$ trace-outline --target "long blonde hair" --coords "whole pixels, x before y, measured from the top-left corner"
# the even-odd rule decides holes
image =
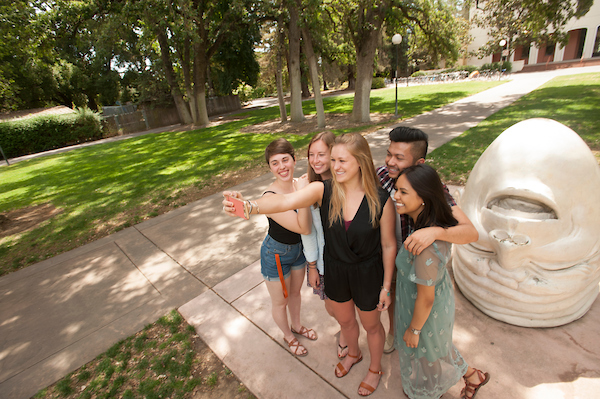
[[[378,188],[377,177],[369,145],[365,138],[361,135],[357,133],[348,133],[337,137],[333,146],[340,145],[345,145],[347,150],[358,161],[361,180],[369,208],[371,225],[375,229],[379,224],[378,213],[381,205],[378,193]],[[332,186],[332,193],[329,208],[329,223],[331,227],[337,221],[343,222],[343,205],[345,202],[345,192],[341,184],[337,182],[335,173],[333,173]]]
[[[307,155],[310,159],[310,149],[312,144],[320,140],[324,142],[328,146],[330,151],[334,144],[335,140],[335,135],[330,131],[324,131],[315,135],[311,140],[308,146]],[[309,162],[308,163],[308,174],[309,182],[322,181],[322,177],[320,175],[316,174]]]

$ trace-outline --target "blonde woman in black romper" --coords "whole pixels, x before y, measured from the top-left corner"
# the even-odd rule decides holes
[[[324,258],[325,262],[325,293],[332,301],[332,306],[335,317],[340,324],[348,345],[348,355],[338,363],[334,371],[337,377],[345,376],[353,365],[361,361],[363,356],[358,344],[359,327],[355,317],[357,307],[361,323],[366,331],[370,358],[369,371],[357,389],[360,396],[369,396],[377,387],[382,374],[381,365],[385,335],[379,312],[387,309],[390,303],[389,293],[396,254],[395,223],[394,207],[389,196],[378,184],[368,143],[360,134],[351,133],[337,137],[333,147],[331,167],[333,178],[331,182],[314,182],[297,192],[281,195],[273,195],[253,201],[246,200],[245,205],[251,214],[280,212],[308,207],[315,203],[320,205],[325,238]],[[223,200],[224,211],[233,216],[233,203]],[[225,192],[224,195],[233,195],[243,200],[240,193]]]

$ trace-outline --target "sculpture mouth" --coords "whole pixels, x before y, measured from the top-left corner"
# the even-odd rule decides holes
[[[512,217],[531,220],[554,220],[558,219],[557,214],[553,206],[536,199],[521,197],[522,196],[507,195],[503,195],[492,199],[487,205],[487,209],[497,214],[507,217]]]

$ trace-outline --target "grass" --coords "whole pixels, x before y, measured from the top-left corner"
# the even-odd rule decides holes
[[[116,397],[129,398],[188,398],[195,397],[201,392],[209,392],[221,397],[230,397],[232,393],[237,398],[251,398],[255,397],[212,355],[214,359],[205,358],[195,350],[194,340],[197,339],[193,327],[189,326],[178,312],[174,310],[153,324],[146,326],[143,331],[116,344],[93,361],[66,376],[53,385],[40,391],[35,395],[35,399],[64,398],[112,398]]]
[[[455,184],[465,184],[470,172],[481,155],[490,144],[505,130],[519,121],[531,118],[547,118],[556,120],[574,130],[598,156],[600,149],[600,74],[595,73],[558,77],[554,79],[507,107],[494,114],[474,127],[468,130],[458,137],[431,152],[428,157],[432,166],[437,169],[443,181]]]
[[[184,132],[153,134],[116,142],[101,144],[56,155],[20,162],[9,167],[0,168],[0,212],[8,211],[48,203],[61,210],[59,214],[28,231],[0,238],[0,276],[80,246],[160,214],[165,207],[172,209],[186,204],[186,193],[220,183],[224,174],[255,168],[263,163],[263,152],[266,145],[281,134],[242,133],[241,129],[261,122],[279,118],[279,112],[277,107],[243,113],[244,119],[232,121],[213,127]],[[405,118],[427,111],[501,83],[497,82],[465,82],[459,83],[403,88],[399,90],[399,108]],[[372,91],[371,112],[393,112],[395,91],[391,88]],[[324,98],[325,111],[329,113],[350,113],[352,109],[353,95]],[[314,132],[302,135],[287,134],[286,137],[298,150],[306,146]],[[314,113],[314,100],[303,103],[305,114]],[[370,125],[362,125],[357,128],[333,131],[337,133],[369,129]]]

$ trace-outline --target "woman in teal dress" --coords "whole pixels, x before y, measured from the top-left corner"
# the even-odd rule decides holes
[[[403,390],[409,398],[439,398],[463,376],[466,385],[462,392],[462,398],[474,398],[480,387],[489,381],[489,374],[470,367],[463,358],[452,342],[452,334],[455,314],[454,291],[451,279],[446,268],[451,256],[451,243],[436,241],[416,256],[402,247],[396,257],[396,266],[398,270],[396,290],[396,343],[405,343],[398,346],[400,361]],[[428,165],[420,164],[405,169],[396,182],[396,192],[394,196],[397,212],[411,217],[415,223],[415,229],[433,226],[447,228],[457,224],[445,199],[441,182],[435,170]]]

